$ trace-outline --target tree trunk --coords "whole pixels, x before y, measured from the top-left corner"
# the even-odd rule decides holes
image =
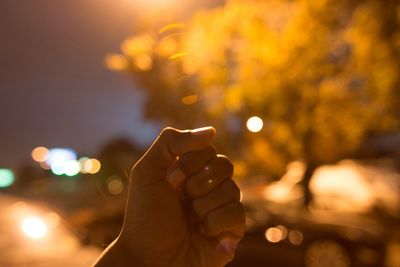
[[[304,206],[307,207],[308,207],[311,202],[312,202],[313,198],[309,185],[310,183],[310,181],[313,175],[315,170],[316,170],[318,166],[319,165],[312,162],[308,162],[307,165],[303,178],[301,182],[304,188]]]

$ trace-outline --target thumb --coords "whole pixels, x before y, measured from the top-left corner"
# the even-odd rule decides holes
[[[189,152],[202,150],[211,144],[212,140],[215,135],[216,131],[214,128],[209,126],[210,127],[206,127],[190,130],[179,130],[169,127],[164,129],[144,155],[136,164],[133,168],[131,176],[135,179],[135,183],[142,185],[151,184],[166,178],[167,172],[171,165],[176,161],[177,157]],[[180,176],[184,176],[183,172]],[[175,176],[179,176],[176,173]]]

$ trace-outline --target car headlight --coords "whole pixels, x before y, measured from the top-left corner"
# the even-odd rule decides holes
[[[26,236],[32,239],[40,239],[46,236],[46,235],[48,231],[48,227],[44,220],[38,217],[27,217],[22,220],[21,225],[21,229]]]

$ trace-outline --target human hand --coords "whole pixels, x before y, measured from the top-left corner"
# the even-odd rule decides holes
[[[127,266],[130,257],[136,261],[132,266],[217,267],[223,266],[233,258],[235,247],[244,234],[245,217],[243,208],[240,202],[240,192],[235,183],[231,178],[233,174],[233,165],[225,156],[217,155],[211,143],[215,133],[215,129],[210,127],[193,130],[180,131],[170,128],[164,129],[160,135],[143,157],[136,163],[131,174],[130,189],[123,228],[119,237],[113,245],[118,252],[114,254],[124,257]],[[117,266],[115,260],[112,266]],[[107,257],[107,252],[103,257]]]

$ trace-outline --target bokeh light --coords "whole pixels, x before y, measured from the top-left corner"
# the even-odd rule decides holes
[[[66,162],[71,160],[75,160],[77,159],[77,155],[75,151],[71,149],[67,148],[54,148],[49,150],[48,156],[46,160],[46,163],[50,166],[51,166],[55,163],[59,164],[61,162]]]
[[[283,233],[281,229],[277,227],[270,227],[272,228],[268,228],[265,233],[265,236],[268,241],[272,243],[277,243],[283,239]]]
[[[144,71],[148,71],[152,68],[153,64],[152,58],[149,55],[145,54],[144,55],[140,55],[135,58],[134,61],[135,65],[141,70]]]
[[[105,64],[110,70],[117,71],[122,71],[128,68],[129,67],[129,63],[125,56],[116,54],[109,54],[111,55],[107,55],[105,59]]]
[[[117,195],[123,192],[124,186],[122,181],[120,177],[116,176],[110,176],[107,182],[107,188],[111,195]]]
[[[301,231],[295,230],[290,230],[288,236],[289,242],[294,245],[297,246],[302,244],[303,240],[303,235]]]
[[[45,147],[39,146],[41,147],[37,147],[32,150],[31,155],[32,159],[37,162],[45,162],[47,159],[49,154],[49,150]]]
[[[250,118],[247,121],[246,125],[248,130],[255,133],[261,131],[261,130],[263,127],[263,121],[260,117],[254,116]]]
[[[100,161],[94,158],[93,158],[85,161],[83,170],[87,173],[91,174],[95,174],[100,171],[101,165]]]
[[[64,167],[64,173],[68,176],[73,176],[77,175],[80,171],[80,166],[79,162],[75,160],[73,160],[65,162]]]
[[[80,158],[79,158],[78,162],[80,166],[80,172],[83,173],[87,173],[88,171],[86,165],[86,163],[91,159],[87,157],[82,157]]]
[[[30,238],[33,239],[39,239],[44,237],[47,233],[47,226],[45,222],[41,219],[37,217],[28,217],[23,220],[21,224],[21,228],[24,234]]]
[[[9,169],[0,169],[0,188],[5,188],[10,186],[14,183],[15,179],[15,176],[13,171]]]
[[[338,243],[332,240],[320,240],[312,243],[308,248],[305,257],[305,267],[323,267],[327,266],[340,267],[350,267],[350,259],[347,254],[344,248]]]

